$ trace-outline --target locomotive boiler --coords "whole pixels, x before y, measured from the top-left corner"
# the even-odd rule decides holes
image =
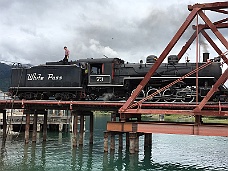
[[[82,59],[70,62],[66,65],[62,61],[56,62],[48,62],[44,65],[34,66],[29,68],[19,67],[12,69],[12,81],[10,89],[12,96],[16,96],[20,99],[35,99],[39,100],[43,99],[70,100],[123,100],[128,98],[144,77],[149,70],[154,64],[157,58],[156,56],[152,55],[147,57],[145,64],[141,61],[138,63],[125,63],[122,59],[116,58]],[[222,73],[221,67],[219,61],[214,60],[212,64],[199,71],[198,76],[198,91],[196,91],[196,75],[192,75],[172,86],[157,94],[153,97],[148,100],[150,101],[173,102],[177,101],[182,102],[193,102],[197,96],[202,99],[208,92]],[[196,64],[188,61],[184,63],[179,63],[177,55],[172,55],[168,57],[168,63],[162,63],[144,88],[139,94],[136,100],[152,94],[161,88],[172,82],[196,68]],[[221,85],[216,93],[211,97],[210,101],[228,101],[228,89],[223,85]],[[200,67],[209,59],[204,57],[204,62],[198,63]]]

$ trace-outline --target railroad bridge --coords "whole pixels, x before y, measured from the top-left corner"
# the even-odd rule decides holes
[[[90,138],[89,143],[93,143],[93,111],[102,110],[112,111],[111,121],[107,123],[107,129],[104,133],[104,151],[108,152],[108,138],[110,135],[110,149],[115,150],[115,136],[119,135],[119,147],[122,148],[123,140],[123,134],[126,134],[126,142],[129,146],[130,152],[133,153],[138,150],[138,143],[139,136],[144,135],[144,146],[151,146],[151,133],[183,134],[194,135],[217,136],[228,136],[228,124],[221,124],[217,123],[209,124],[203,122],[202,117],[205,116],[228,117],[228,102],[207,102],[217,90],[219,86],[225,83],[228,77],[228,69],[226,69],[201,102],[196,95],[196,102],[192,103],[171,103],[145,102],[154,96],[158,93],[168,88],[188,76],[194,72],[196,75],[196,91],[198,91],[198,72],[200,69],[197,65],[199,58],[199,34],[202,34],[215,51],[221,58],[224,65],[228,64],[227,54],[228,44],[227,40],[218,29],[224,28],[228,28],[228,22],[227,14],[228,2],[214,2],[216,3],[197,4],[188,6],[189,14],[184,22],[154,64],[127,101],[123,102],[80,101],[52,101],[48,100],[44,101],[22,100],[0,100],[0,112],[3,113],[3,137],[6,137],[6,109],[23,109],[26,116],[26,121],[25,142],[28,143],[30,118],[30,114],[34,114],[33,136],[32,141],[36,142],[36,134],[37,114],[40,113],[44,114],[43,133],[43,140],[46,141],[47,123],[47,109],[53,109],[70,110],[73,117],[73,146],[77,146],[77,138],[78,134],[77,125],[78,116],[80,116],[79,144],[83,144],[83,138],[84,116],[90,116]],[[196,24],[192,26],[195,31],[179,52],[177,56],[180,60],[195,39],[196,45],[196,70],[178,79],[172,83],[155,92],[144,99],[135,102],[135,100],[151,78],[153,80],[153,75],[172,49],[195,18],[196,18]],[[174,122],[147,122],[142,120],[142,114],[172,114],[194,116],[196,120],[192,123]],[[227,15],[224,19],[213,22],[208,18],[205,11]],[[226,51],[222,52],[221,48],[214,42],[210,36],[205,30],[210,30],[222,44],[220,45],[225,47]],[[204,24],[198,24],[198,16],[204,21]]]
[[[6,118],[6,109],[21,109],[23,110],[25,126],[25,143],[29,143],[29,128],[32,119],[33,123],[32,141],[36,142],[37,123],[42,124],[43,132],[43,140],[46,141],[47,135],[47,127],[48,121],[47,109],[66,110],[71,111],[73,123],[73,145],[75,146],[83,144],[83,138],[84,122],[85,116],[89,116],[90,120],[90,136],[89,143],[93,144],[93,118],[94,116],[93,111],[111,111],[111,120],[107,124],[107,129],[104,133],[104,151],[108,151],[108,137],[111,136],[111,144],[110,149],[115,149],[115,136],[119,135],[119,144],[122,148],[123,138],[123,134],[126,134],[127,139],[126,143],[130,145],[130,140],[138,141],[139,136],[145,135],[145,146],[149,146],[151,143],[151,137],[152,133],[180,134],[214,136],[228,136],[228,124],[210,123],[203,123],[202,120],[197,120],[193,123],[187,122],[176,122],[154,121],[143,121],[141,115],[142,117],[141,109],[145,115],[150,114],[172,114],[192,116],[207,116],[228,117],[228,103],[208,103],[202,108],[201,112],[193,112],[197,105],[196,103],[171,103],[169,104],[160,102],[155,103],[147,102],[141,104],[140,108],[133,109],[124,113],[118,113],[119,108],[127,102],[116,102],[94,101],[57,101],[45,100],[47,101],[39,100],[0,100],[0,112],[3,113],[3,127],[4,133],[3,137],[6,136],[7,119]],[[79,120],[80,125],[79,132],[77,126]],[[43,115],[42,119],[39,119],[38,115]],[[134,109],[138,113],[133,113]],[[147,113],[143,111],[145,109]]]

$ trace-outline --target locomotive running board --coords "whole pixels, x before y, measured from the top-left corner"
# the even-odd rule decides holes
[[[177,79],[181,77],[179,77],[151,77],[151,79]],[[142,79],[145,77],[124,77],[124,80],[137,79]],[[197,78],[206,79],[214,79],[214,77],[199,77]],[[187,77],[184,79],[194,79],[197,77]]]

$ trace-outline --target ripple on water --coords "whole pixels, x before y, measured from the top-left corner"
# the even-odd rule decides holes
[[[29,144],[25,147],[24,142],[24,135],[19,136],[16,140],[12,139],[7,141],[6,148],[1,150],[2,152],[0,156],[0,170],[5,171],[24,170],[35,171],[39,170],[46,171],[57,171],[61,170],[66,171],[70,170],[105,171],[126,171],[124,170],[141,171],[227,171],[228,165],[228,137],[207,137],[199,136],[177,135],[153,134],[152,139],[152,148],[144,148],[144,140],[142,135],[139,140],[140,153],[132,155],[126,150],[124,145],[122,152],[118,150],[118,139],[116,139],[116,150],[111,153],[103,153],[103,130],[105,130],[107,118],[98,117],[94,119],[94,143],[92,147],[88,145],[89,134],[86,130],[85,137],[85,143],[83,147],[72,148],[71,139],[71,134],[63,133],[48,133],[48,138],[46,143],[42,143],[42,135],[38,136],[38,140],[36,145]],[[123,139],[125,143],[125,136]]]

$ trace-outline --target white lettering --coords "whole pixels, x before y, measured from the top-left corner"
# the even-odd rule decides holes
[[[45,78],[41,75],[43,74],[32,73],[31,74],[27,74],[27,80],[31,81],[36,80],[42,80]]]
[[[48,80],[62,80],[64,78],[61,76],[54,76],[54,74],[48,74]]]
[[[44,76],[43,78],[42,74],[38,73],[40,74],[34,73],[29,73],[31,74],[27,74],[27,80],[29,81],[33,81],[40,80],[40,81],[44,80]],[[56,76],[53,74],[48,74],[47,80],[62,80],[63,78],[63,76]]]

